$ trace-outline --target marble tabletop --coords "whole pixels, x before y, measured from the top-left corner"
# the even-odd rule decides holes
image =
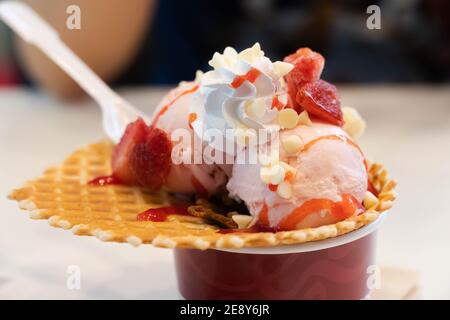
[[[46,221],[31,221],[25,212],[21,212],[15,203],[6,199],[9,191],[27,179],[38,176],[47,166],[57,163],[76,148],[103,138],[99,110],[91,100],[62,102],[36,91],[20,88],[16,89],[0,89],[0,229],[0,299],[22,298],[45,299],[49,298],[68,299],[82,298],[93,299],[178,299],[172,251],[145,246],[135,248],[125,244],[104,243],[92,237],[75,237],[69,232],[49,227]],[[368,122],[368,128],[360,143],[369,159],[375,159],[384,163],[399,182],[398,190],[399,198],[379,231],[378,248],[378,261],[379,265],[409,268],[420,272],[421,298],[450,299],[450,86],[417,86],[339,86],[343,103],[357,108]],[[150,112],[167,88],[123,88],[120,92],[135,105]],[[81,287],[77,290],[70,290],[67,285],[71,270],[69,266],[77,266],[81,275]]]

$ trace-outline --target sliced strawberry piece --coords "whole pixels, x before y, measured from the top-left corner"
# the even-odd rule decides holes
[[[113,152],[112,159],[112,165],[113,175],[118,178],[124,183],[129,184],[135,183],[133,176],[129,169],[129,161],[130,155],[135,145],[140,142],[144,140],[148,129],[143,119],[140,118],[135,121],[129,124],[128,125],[120,141],[116,146]]]
[[[294,53],[284,58],[284,61],[290,63],[294,65],[294,69],[289,72],[286,76],[288,82],[292,82],[298,86],[301,86],[305,84],[319,79],[323,69],[325,61],[324,57],[320,53],[315,52],[308,48],[300,48]]]
[[[308,83],[319,79],[323,69],[325,61],[324,57],[308,48],[300,48],[294,53],[284,58],[284,61],[294,65],[294,69],[289,72],[285,77],[288,88],[288,106],[297,109],[298,113],[302,111],[296,102],[297,91],[304,85]]]
[[[135,181],[142,186],[154,191],[159,190],[165,182],[169,173],[171,165],[171,154],[172,144],[167,133],[161,129],[155,128],[150,128],[144,140],[136,144],[133,149],[129,161],[129,167]]]
[[[340,126],[343,126],[343,114],[342,114],[340,101],[338,95],[337,88],[333,85],[323,80],[318,80],[306,84],[302,87],[299,90],[296,97],[296,102],[311,115],[316,117],[321,120]]]

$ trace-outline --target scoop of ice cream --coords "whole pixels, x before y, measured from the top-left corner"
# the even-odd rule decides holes
[[[228,177],[231,173],[231,165],[225,165],[207,164],[201,159],[194,164],[194,154],[201,157],[202,143],[193,133],[191,126],[192,119],[189,110],[194,96],[198,89],[198,81],[184,82],[168,93],[162,100],[154,112],[152,125],[168,133],[172,138],[176,138],[174,133],[178,132],[184,135],[184,142],[181,138],[177,141],[172,140],[173,145],[172,154],[172,164],[164,186],[169,192],[190,193],[196,193],[203,196],[213,194],[222,186],[227,182]],[[193,155],[187,159],[185,154]]]
[[[361,205],[367,186],[368,178],[364,156],[359,148],[340,127],[319,123],[314,123],[308,126],[301,125],[289,130],[281,130],[280,135],[279,158],[275,158],[269,165],[263,166],[259,164],[234,164],[232,176],[227,185],[230,195],[245,202],[251,214],[257,218],[259,222],[273,228],[285,230],[319,226],[336,222],[361,212]]]

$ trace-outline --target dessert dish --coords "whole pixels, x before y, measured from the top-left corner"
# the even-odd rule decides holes
[[[210,62],[212,69],[206,73],[198,72],[195,80],[182,83],[166,95],[154,111],[151,124],[139,119],[129,124],[120,142],[115,146],[109,141],[92,144],[73,153],[60,165],[46,170],[42,176],[13,191],[10,196],[35,219],[48,219],[51,225],[71,230],[78,235],[93,235],[104,241],[127,242],[136,246],[147,243],[161,247],[174,248],[180,290],[185,298],[266,298],[270,299],[299,298],[364,298],[369,291],[366,287],[367,267],[373,263],[375,233],[383,212],[389,209],[396,197],[394,180],[389,179],[387,171],[381,164],[368,162],[356,139],[364,132],[365,122],[354,108],[342,107],[336,87],[320,78],[325,61],[321,55],[307,48],[301,48],[281,61],[273,62],[265,56],[259,44],[239,52],[230,48],[214,55]],[[320,284],[311,280],[314,274],[321,278]],[[278,267],[288,272],[274,272]],[[289,281],[290,277],[298,280],[294,283]]]
[[[213,70],[197,74],[196,80],[182,83],[168,94],[156,109],[149,127],[140,119],[130,125],[113,153],[112,163],[113,175],[128,184],[137,184],[152,190],[162,189],[174,193],[194,194],[199,198],[207,198],[221,192],[245,206],[244,213],[221,218],[220,214],[215,216],[222,221],[229,220],[228,225],[242,227],[257,225],[266,230],[285,231],[330,225],[364,212],[363,200],[366,195],[372,199],[376,196],[368,189],[368,165],[361,149],[350,135],[342,128],[346,112],[346,129],[355,136],[362,134],[365,124],[355,109],[347,108],[342,111],[336,87],[319,78],[325,63],[321,55],[307,48],[303,48],[285,58],[285,62],[273,62],[265,56],[258,43],[239,53],[229,46],[222,54],[216,53],[210,62]],[[237,161],[252,152],[259,156],[260,148],[269,146],[277,149],[264,154],[266,160],[254,163]],[[173,144],[176,131],[187,135],[189,143]],[[257,129],[267,134],[266,140],[256,140]],[[203,217],[215,215],[211,208],[203,210]],[[199,205],[188,213],[199,215]],[[209,147],[214,153],[205,159]],[[214,140],[208,133],[214,132]],[[255,139],[250,144],[251,134]],[[271,137],[276,132],[277,138]]]

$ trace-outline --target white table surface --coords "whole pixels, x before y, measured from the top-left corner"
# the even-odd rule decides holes
[[[103,138],[99,111],[93,102],[88,100],[64,103],[41,93],[19,89],[0,89],[0,289],[0,299],[23,298],[90,298],[178,299],[171,251],[145,246],[135,248],[125,244],[104,243],[94,238],[73,236],[71,232],[49,227],[46,221],[29,220],[27,213],[19,211],[16,203],[5,198],[8,192],[26,180],[37,176],[49,165],[56,164],[76,148]],[[378,261],[380,265],[398,266],[418,270],[421,275],[422,298],[450,299],[450,87],[381,87],[340,87],[343,103],[358,108],[368,122],[368,130],[360,142],[369,158],[382,161],[399,182],[398,190],[400,197],[379,232]],[[123,94],[133,103],[145,110],[152,110],[165,90],[161,89],[122,89]],[[81,290],[68,290],[66,286],[67,276],[66,270],[69,265],[78,265],[81,271]]]

